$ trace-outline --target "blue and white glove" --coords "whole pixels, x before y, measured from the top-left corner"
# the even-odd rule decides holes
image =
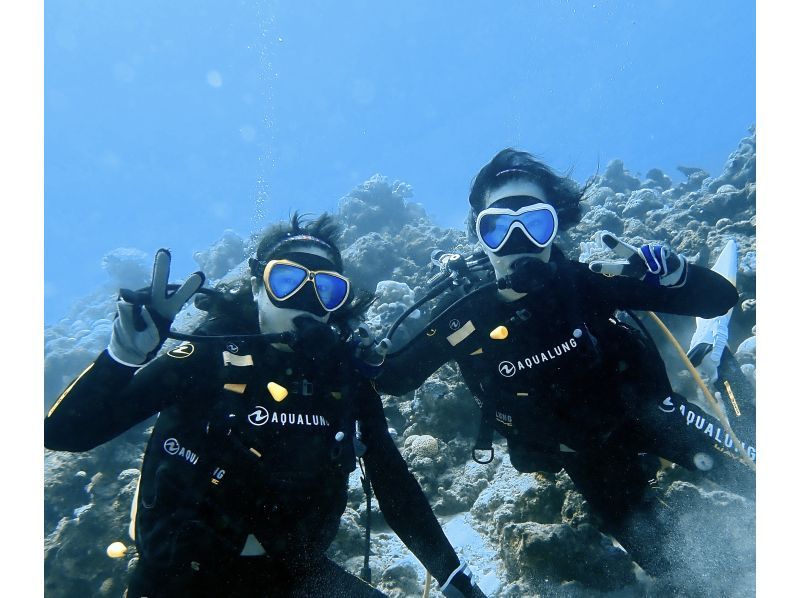
[[[158,350],[166,339],[172,322],[177,314],[202,285],[206,279],[202,272],[195,272],[174,292],[170,294],[167,289],[171,260],[171,253],[165,249],[159,249],[155,255],[151,287],[142,291],[132,291],[128,289],[121,289],[117,303],[117,317],[114,321],[111,338],[108,348],[109,355],[119,363],[133,367],[138,367],[154,358]]]
[[[486,598],[486,596],[476,583],[468,566],[466,563],[462,563],[457,569],[453,571],[445,582],[440,588],[443,595],[447,598]]]
[[[638,249],[609,233],[601,234],[601,242],[626,261],[596,261],[590,262],[589,267],[593,272],[605,274],[611,276],[621,275],[640,279],[651,285],[678,288],[685,284],[688,270],[686,257],[675,253],[665,246],[657,244],[647,244]]]

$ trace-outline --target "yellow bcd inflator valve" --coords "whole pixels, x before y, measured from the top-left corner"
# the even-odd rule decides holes
[[[268,382],[267,388],[269,392],[272,397],[276,402],[280,402],[284,400],[289,393],[287,389],[280,385],[274,382]]]
[[[127,547],[121,542],[117,541],[112,543],[108,546],[106,550],[107,554],[110,558],[120,558],[124,557],[127,553]]]
[[[491,339],[498,340],[504,340],[508,337],[509,333],[508,329],[504,326],[501,325],[492,330],[489,335]]]

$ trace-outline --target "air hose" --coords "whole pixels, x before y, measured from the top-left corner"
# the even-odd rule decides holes
[[[395,321],[390,328],[385,338],[389,342],[396,330],[405,319],[422,305],[433,299],[449,288],[461,285],[463,280],[468,279],[468,272],[474,272],[488,268],[488,257],[482,254],[478,257],[474,254],[466,258],[459,254],[449,254],[436,249],[432,254],[431,259],[432,263],[440,268],[439,272],[427,281],[427,285],[432,285],[427,293],[420,299],[407,308]]]
[[[432,577],[430,572],[426,570],[426,575],[424,587],[422,595],[422,598],[428,598],[430,593],[432,581]]]
[[[726,431],[733,440],[735,447],[739,451],[742,461],[754,471],[756,470],[755,463],[750,459],[744,456],[747,454],[743,445],[733,431],[727,417],[720,407],[717,399],[713,396],[677,340],[658,316],[653,311],[648,311],[647,314],[658,326],[674,347],[711,406],[720,422],[721,422]]]
[[[436,285],[419,300],[415,302],[405,310],[391,326],[386,336],[389,341],[402,322],[412,313],[422,305],[443,292],[444,290],[452,285],[452,281],[448,278],[447,278]]]

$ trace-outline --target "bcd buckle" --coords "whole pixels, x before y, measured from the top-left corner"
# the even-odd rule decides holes
[[[494,458],[494,451],[493,447],[487,449],[473,448],[472,453],[472,457],[474,461],[480,464],[487,464],[492,462]],[[488,450],[489,454],[489,458],[486,460],[482,460],[478,458],[479,452],[483,452]]]
[[[314,391],[314,386],[312,382],[306,379],[302,379],[301,381],[293,381],[290,385],[291,391],[302,396],[309,396],[313,395]]]

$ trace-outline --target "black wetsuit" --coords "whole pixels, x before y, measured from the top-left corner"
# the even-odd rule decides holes
[[[117,363],[105,352],[68,388],[45,420],[45,445],[53,450],[85,451],[111,439],[138,422],[160,412],[144,456],[135,519],[135,534],[140,560],[130,581],[128,596],[368,596],[381,594],[330,561],[324,554],[336,534],[346,504],[348,475],[355,467],[354,436],[358,420],[365,448],[364,461],[385,519],[436,578],[444,581],[458,565],[458,558],[442,532],[416,480],[412,477],[388,432],[379,397],[369,382],[353,372],[346,357],[323,364],[252,341],[186,343],[137,370]]]
[[[736,288],[711,270],[689,265],[687,283],[680,288],[663,288],[621,276],[613,278],[591,272],[585,264],[567,260],[555,250],[552,258],[558,269],[552,285],[510,303],[500,299],[496,284],[489,282],[446,306],[410,343],[388,357],[376,383],[379,391],[400,396],[416,388],[443,363],[455,359],[482,412],[483,430],[493,428],[506,438],[512,465],[521,472],[564,470],[619,538],[626,518],[638,506],[654,472],[643,470],[639,453],[655,454],[694,471],[698,452],[711,456],[714,465],[707,475],[746,493],[753,485],[753,473],[735,457],[734,443],[717,420],[671,390],[664,364],[657,351],[643,336],[614,318],[616,310],[649,310],[709,318],[722,315],[738,302]],[[741,438],[754,460],[753,438]]]

